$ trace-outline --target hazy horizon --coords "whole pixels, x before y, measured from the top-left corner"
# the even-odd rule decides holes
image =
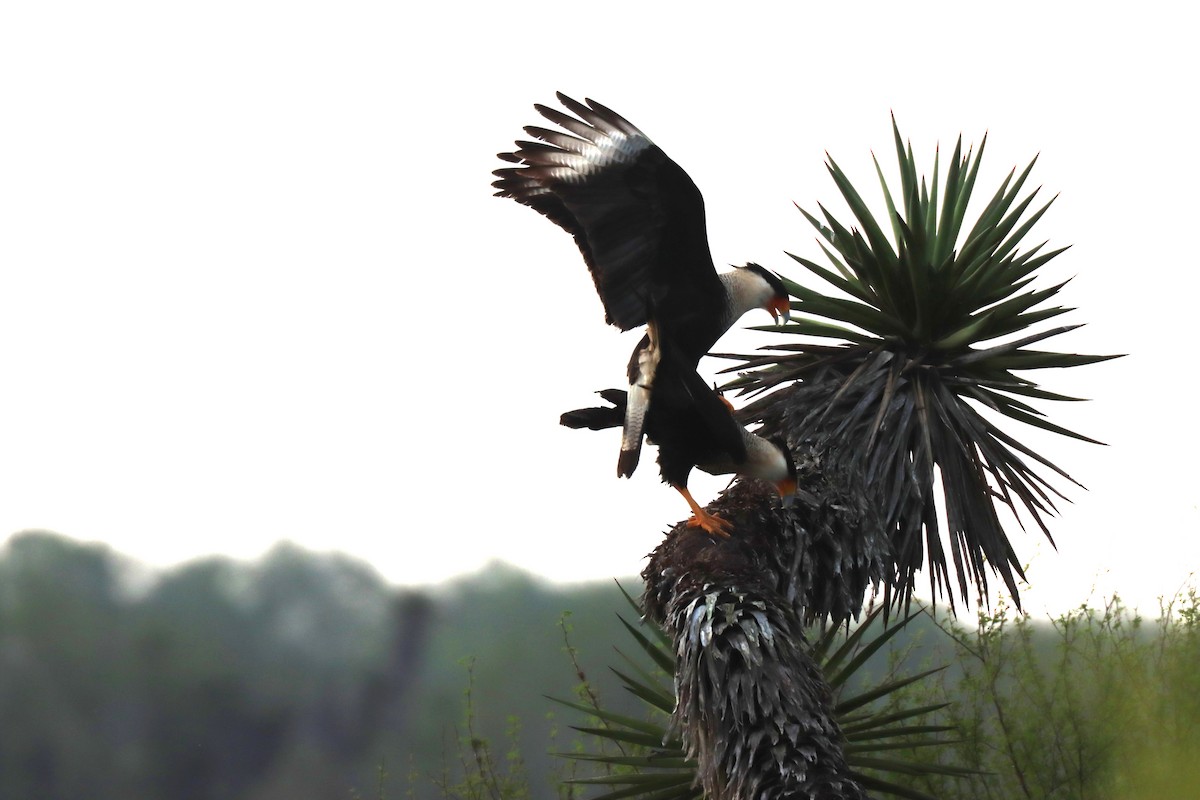
[[[403,583],[474,572],[497,557],[566,582],[633,572],[688,507],[658,477],[649,456],[630,481],[615,479],[616,437],[559,427],[559,413],[591,403],[596,390],[621,384],[636,334],[608,329],[580,253],[567,234],[531,210],[492,195],[491,172],[556,90],[601,101],[639,126],[689,173],[704,194],[712,253],[718,266],[754,261],[814,288],[823,288],[785,253],[824,258],[797,206],[843,212],[824,162],[831,155],[874,208],[882,204],[872,154],[894,182],[892,114],[926,175],[961,135],[966,146],[988,143],[968,216],[973,218],[1011,169],[1038,157],[1028,185],[1058,198],[1027,239],[1071,248],[1048,264],[1033,289],[1070,280],[1055,300],[1075,309],[1058,320],[1086,326],[1054,340],[1059,350],[1129,357],[1082,368],[1032,373],[1046,391],[1093,399],[1086,403],[1035,402],[1051,421],[1109,444],[1106,448],[1010,424],[1007,429],[1090,490],[1054,479],[1068,499],[1049,522],[1057,552],[1034,525],[1004,519],[1036,590],[1059,608],[1093,591],[1149,598],[1183,583],[1200,565],[1200,440],[1185,377],[1200,271],[1185,238],[1197,215],[1198,150],[1188,142],[1200,56],[1176,7],[1150,2],[1135,14],[1043,4],[891,6],[728,10],[570,6],[519,16],[501,4],[473,9],[367,1],[350,5],[217,1],[194,7],[115,3],[19,4],[5,10],[0,42],[0,99],[8,121],[0,130],[0,380],[0,538],[34,527],[107,543],[154,565],[214,552],[252,558],[280,540],[351,553]],[[716,349],[748,353],[768,335],[736,329]],[[692,492],[706,504],[726,483],[696,474]],[[713,380],[726,363],[707,359],[701,373]]]

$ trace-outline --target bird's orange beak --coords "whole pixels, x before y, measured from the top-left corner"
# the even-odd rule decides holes
[[[776,488],[781,498],[781,504],[783,508],[790,508],[794,502],[797,489],[797,482],[795,478],[788,478],[775,483]]]
[[[768,306],[768,309],[772,315],[776,323],[790,321],[790,301],[788,297],[774,298]]]

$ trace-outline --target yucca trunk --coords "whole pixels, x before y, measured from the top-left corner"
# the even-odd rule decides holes
[[[834,717],[829,686],[812,660],[802,633],[803,615],[857,616],[868,585],[875,583],[885,562],[879,525],[859,493],[819,472],[810,458],[806,463],[809,489],[792,510],[782,511],[768,489],[752,484],[738,484],[710,507],[735,524],[732,538],[716,538],[681,523],[655,551],[645,572],[644,612],[663,627],[673,640],[677,665],[675,675],[676,705],[672,720],[697,768],[699,779],[708,800],[766,800],[770,798],[850,799],[867,797],[863,789],[848,773],[842,733]]]

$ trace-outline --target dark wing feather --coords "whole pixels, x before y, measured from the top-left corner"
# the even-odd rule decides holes
[[[745,461],[746,453],[742,429],[720,397],[688,363],[681,360],[668,344],[661,357],[653,388],[653,396],[645,434],[658,445],[660,472],[665,482],[684,487],[691,469],[701,463],[726,460],[735,464]]]
[[[619,407],[593,407],[564,412],[560,417],[560,425],[575,429],[587,428],[593,430],[601,430],[618,427],[622,424],[624,416],[624,403]]]
[[[538,104],[534,108],[562,131],[533,126],[524,129],[539,142],[518,141],[516,152],[499,154],[503,160],[522,165],[495,170],[497,194],[530,206],[572,234],[589,268],[609,322],[625,330],[646,324],[650,307],[668,314],[699,314],[703,319],[720,313],[724,299],[708,247],[702,196],[686,173],[636,127],[608,108],[589,99],[583,104],[559,93],[559,101],[576,116]]]
[[[743,429],[737,422],[729,408],[715,389],[709,386],[694,369],[681,369],[678,383],[687,394],[691,407],[701,421],[701,429],[705,431],[705,436],[701,438],[702,446],[711,449],[711,454],[696,453],[696,463],[714,458],[717,454],[726,455],[736,464],[746,459],[745,441],[742,435]],[[661,393],[656,380],[655,399]]]

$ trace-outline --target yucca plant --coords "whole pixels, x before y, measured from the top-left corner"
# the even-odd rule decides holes
[[[963,776],[975,773],[953,765],[918,763],[892,754],[898,751],[949,744],[952,727],[919,721],[947,705],[938,704],[888,711],[878,710],[890,695],[941,670],[942,666],[908,676],[888,678],[871,689],[860,689],[861,674],[869,659],[918,615],[914,613],[880,626],[882,607],[877,607],[850,633],[838,626],[817,635],[807,651],[835,694],[835,718],[844,736],[845,759],[849,777],[872,792],[917,800],[935,800],[930,796],[905,785],[902,776],[928,774]],[[653,622],[636,625],[620,618],[638,649],[633,657],[617,649],[625,666],[613,669],[627,690],[645,705],[646,716],[639,718],[618,714],[595,705],[559,700],[555,701],[589,715],[596,723],[574,728],[610,746],[592,753],[559,753],[562,757],[603,766],[607,773],[573,780],[573,784],[605,786],[609,789],[592,800],[687,800],[703,796],[695,762],[688,758],[683,743],[669,722],[676,702],[674,678],[677,667],[669,637]],[[626,596],[635,609],[637,602]]]
[[[1096,441],[1048,421],[1029,400],[1077,400],[1042,388],[1028,376],[1030,370],[1073,367],[1114,358],[1045,351],[1031,346],[1080,326],[1072,325],[1029,331],[1073,309],[1049,304],[1066,282],[1032,289],[1037,270],[1067,248],[1044,250],[1046,242],[1025,248],[1025,238],[1053,201],[1031,210],[1038,190],[1021,195],[1035,161],[1018,174],[1014,168],[964,235],[964,226],[987,136],[976,154],[963,153],[960,136],[943,181],[936,155],[930,183],[919,177],[911,144],[906,146],[893,119],[900,193],[894,194],[875,160],[887,213],[881,224],[832,157],[826,166],[857,223],[848,228],[821,204],[819,216],[800,210],[817,231],[829,266],[789,253],[792,258],[845,296],[832,297],[785,279],[794,300],[792,323],[760,328],[803,340],[767,345],[759,355],[737,356],[739,376],[730,385],[755,398],[742,412],[745,423],[761,422],[764,434],[786,436],[794,451],[819,453],[820,461],[861,475],[865,493],[882,518],[895,574],[884,582],[892,600],[909,601],[916,571],[928,562],[932,593],[955,601],[939,520],[938,481],[958,592],[966,600],[971,584],[986,594],[988,569],[997,572],[1018,604],[1016,577],[1024,575],[998,514],[999,504],[1029,517],[1049,537],[1045,518],[1064,495],[1043,475],[1043,468],[1074,484],[1070,474],[1013,437],[1004,422],[1016,422],[1090,442]]]
[[[1031,370],[1072,367],[1113,358],[1044,351],[1032,346],[1078,326],[1038,327],[1071,309],[1049,304],[1065,284],[1033,288],[1038,269],[1065,250],[1022,244],[1051,203],[1033,207],[1037,190],[1021,195],[1034,164],[1009,174],[969,228],[965,225],[986,139],[976,155],[957,144],[944,179],[936,156],[928,184],[892,121],[901,180],[895,195],[875,162],[888,215],[882,225],[832,158],[827,167],[857,223],[849,228],[824,207],[805,217],[817,230],[829,267],[799,256],[791,257],[844,295],[832,298],[789,280],[794,322],[766,328],[790,339],[739,359],[731,385],[752,400],[741,412],[745,424],[760,423],[760,434],[786,438],[799,472],[797,502],[786,509],[754,482],[736,483],[710,506],[734,526],[730,538],[710,537],[678,524],[649,557],[643,603],[647,619],[662,625],[666,636],[647,635],[628,625],[640,647],[673,682],[669,687],[634,662],[619,674],[628,690],[671,719],[631,719],[577,703],[602,723],[586,730],[627,750],[581,757],[605,764],[610,772],[585,780],[610,787],[603,800],[636,797],[658,800],[706,796],[711,800],[796,796],[862,800],[869,792],[923,799],[896,776],[925,769],[960,776],[965,770],[889,757],[893,747],[937,746],[947,729],[918,722],[938,705],[888,713],[870,710],[870,704],[925,676],[892,680],[852,698],[847,681],[878,647],[911,619],[906,610],[892,628],[872,637],[868,632],[896,603],[909,609],[916,571],[928,565],[933,599],[987,593],[989,571],[1000,575],[1016,603],[1021,566],[1000,519],[1000,505],[1049,534],[1046,521],[1063,495],[1043,473],[1074,483],[1070,475],[1007,431],[1013,421],[1086,441],[1093,440],[1048,421],[1032,402],[1076,399],[1042,389],[1028,374]],[[835,630],[860,614],[867,591],[883,585],[884,601],[843,644],[834,646]],[[809,647],[801,633],[800,620],[826,622],[831,630]]]

